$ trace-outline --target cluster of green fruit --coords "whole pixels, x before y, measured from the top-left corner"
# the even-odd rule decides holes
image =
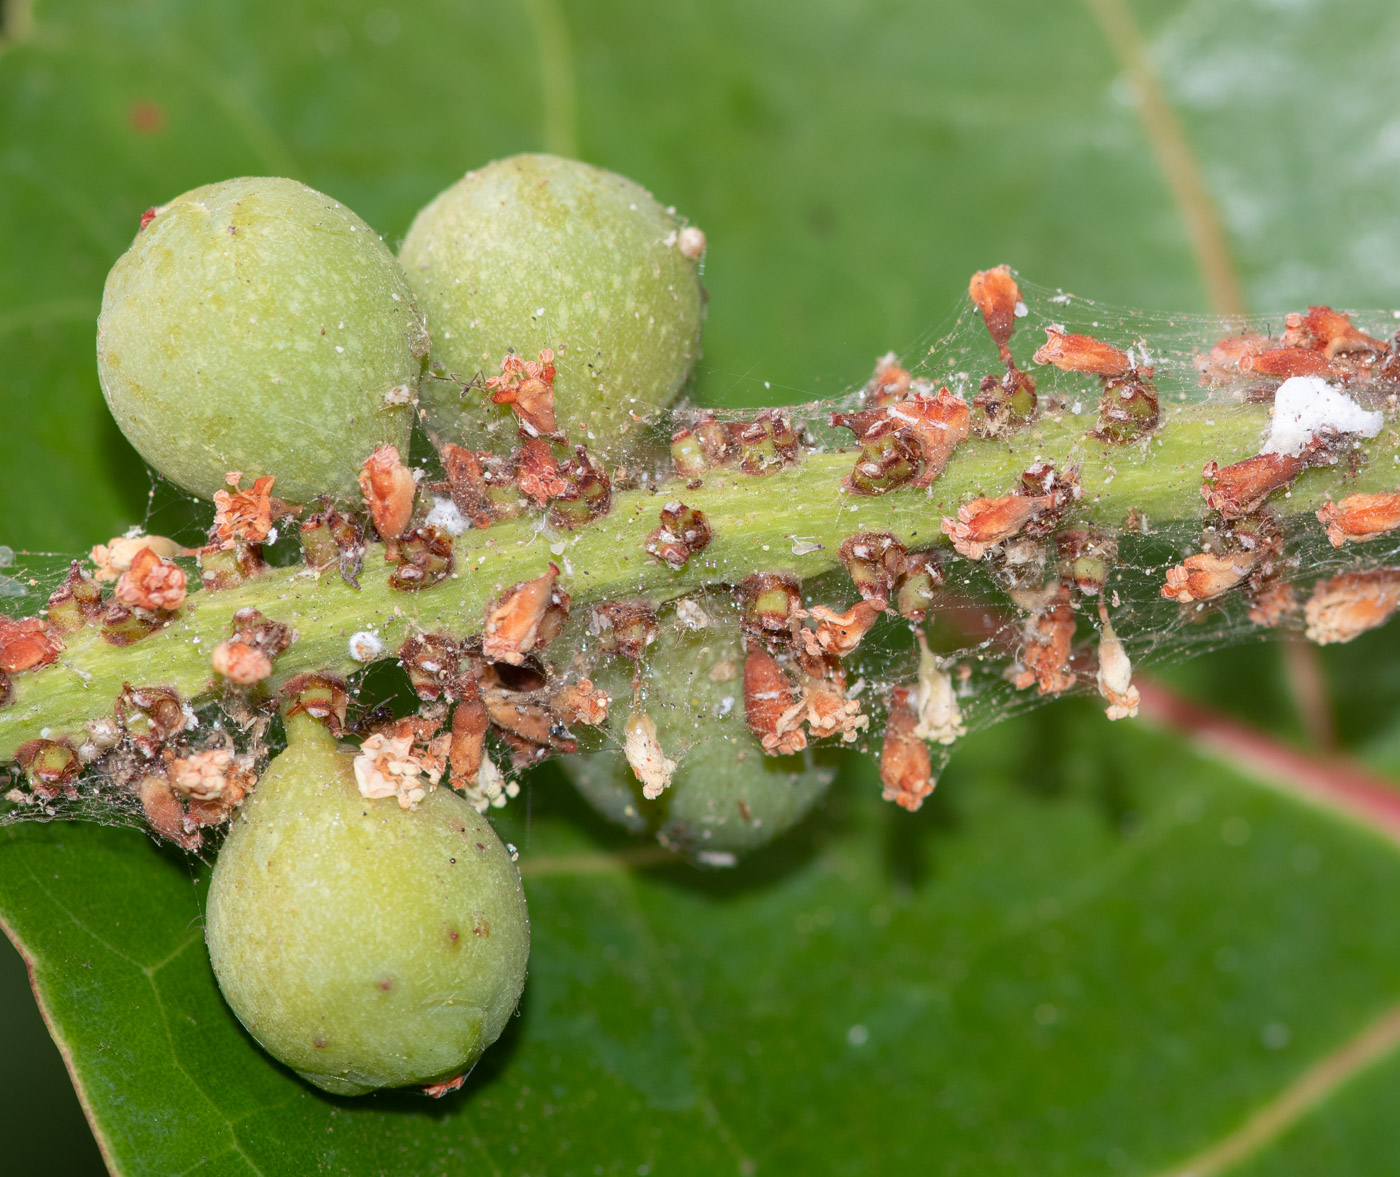
[[[155,470],[194,495],[213,499],[235,476],[272,479],[283,502],[358,504],[364,459],[387,445],[407,456],[415,428],[434,443],[505,455],[515,443],[518,413],[487,394],[481,375],[514,358],[552,352],[556,447],[583,445],[605,462],[626,459],[636,423],[678,398],[697,361],[706,298],[698,276],[704,238],[629,179],[549,156],[519,156],[470,173],[419,212],[396,259],[369,225],[334,200],[289,179],[237,179],[194,190],[147,214],[134,243],[109,274],[99,323],[98,356],[103,392],[120,427]],[[500,1033],[523,989],[529,938],[524,896],[510,855],[477,811],[449,788],[434,790],[414,809],[361,795],[352,766],[355,755],[305,712],[286,716],[287,742],[239,812],[218,857],[209,897],[207,935],[213,966],[232,1009],[262,1045],[312,1082],[340,1095],[399,1085],[450,1086]],[[716,599],[704,638],[680,625],[662,632],[642,665],[603,666],[598,685],[613,698],[626,697],[644,676],[669,706],[656,714],[662,743],[690,751],[663,798],[643,802],[640,786],[616,748],[577,757],[569,767],[582,792],[608,817],[709,862],[728,860],[795,823],[821,795],[832,774],[807,756],[764,757],[726,683],[744,651],[732,603]]]

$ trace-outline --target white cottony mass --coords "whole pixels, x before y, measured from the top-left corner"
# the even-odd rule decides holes
[[[1378,435],[1383,422],[1383,413],[1364,410],[1349,397],[1318,377],[1292,377],[1281,384],[1275,395],[1272,423],[1261,452],[1286,454],[1295,457],[1324,429],[1346,434],[1358,434],[1369,439]]]

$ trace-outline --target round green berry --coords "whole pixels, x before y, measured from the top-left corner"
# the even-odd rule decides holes
[[[313,721],[298,719],[287,750],[275,758],[236,820],[215,864],[208,900],[206,935],[214,971],[226,999],[244,1026],[271,1054],[326,1091],[349,1096],[384,1087],[447,1082],[466,1072],[497,1037],[515,1009],[523,987],[529,946],[528,916],[518,871],[490,826],[465,800],[445,787],[431,792],[411,811],[390,800],[361,797],[349,754]]]
[[[425,328],[398,262],[372,229],[349,209],[295,180],[245,177],[192,190],[156,210],[107,277],[98,325],[98,367],[105,398],[122,431],[151,466],[183,488],[206,499],[225,486],[227,472],[276,476],[274,495],[303,504],[320,494],[352,498],[360,464],[381,443],[406,449],[427,347]]]
[[[767,843],[799,822],[826,793],[837,771],[831,756],[822,750],[777,757],[766,755],[745,721],[742,678],[744,653],[732,604],[712,595],[700,607],[709,624],[698,630],[666,625],[647,652],[640,704],[655,723],[663,753],[679,763],[669,787],[654,801],[643,798],[642,787],[621,752],[612,749],[571,757],[561,762],[565,772],[597,812],[637,834],[651,833],[662,843],[709,865],[726,865],[740,855]],[[620,744],[630,707],[632,665],[620,658],[592,673],[593,681],[614,699],[608,726]]]
[[[698,274],[704,235],[681,221],[632,180],[583,163],[547,155],[519,155],[473,171],[437,197],[414,219],[399,256],[427,316],[432,339],[432,380],[425,382],[421,398],[429,429],[443,441],[505,453],[515,444],[516,425],[509,405],[495,404],[481,387],[461,388],[478,374],[497,376],[508,353],[536,363],[543,348],[553,350],[556,428],[572,442],[615,457],[635,419],[675,400],[699,357],[705,298]]]

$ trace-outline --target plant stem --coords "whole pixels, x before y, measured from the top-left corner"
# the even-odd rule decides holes
[[[368,547],[360,592],[349,588],[334,570],[317,575],[303,568],[274,569],[234,589],[194,592],[165,628],[124,649],[109,645],[92,625],[71,635],[57,664],[16,676],[14,701],[0,713],[0,761],[12,758],[19,744],[39,736],[81,738],[83,723],[109,713],[122,685],[171,687],[190,702],[222,690],[209,667],[209,651],[229,634],[232,614],[249,606],[296,629],[297,640],[278,659],[272,686],[296,674],[313,671],[352,672],[348,638],[359,630],[376,632],[390,657],[412,631],[446,632],[461,638],[480,631],[490,602],[513,583],[540,576],[554,560],[576,611],[605,600],[642,595],[660,603],[711,584],[732,584],[757,571],[788,571],[805,580],[837,568],[840,543],[856,531],[888,531],[912,549],[946,544],[939,522],[973,497],[1009,494],[1023,469],[1039,459],[1078,469],[1084,497],[1067,514],[1065,523],[1090,522],[1117,529],[1132,510],[1156,524],[1202,517],[1201,468],[1207,460],[1229,464],[1254,454],[1268,419],[1267,405],[1163,405],[1163,425],[1146,441],[1118,447],[1085,436],[1093,417],[1068,413],[1044,417],[1005,441],[970,440],[959,447],[947,468],[927,490],[900,489],[879,497],[859,497],[842,489],[855,457],[850,452],[811,452],[793,466],[759,478],[728,469],[711,470],[694,490],[681,481],[615,494],[611,514],[576,532],[550,533],[526,517],[467,532],[455,541],[453,578],[418,592],[394,591],[380,545]],[[680,571],[649,558],[642,548],[664,504],[679,500],[706,513],[715,538]],[[1274,505],[1286,513],[1313,511],[1340,482],[1345,464],[1306,471]],[[1361,448],[1369,459],[1347,491],[1393,490],[1395,437],[1388,428]]]

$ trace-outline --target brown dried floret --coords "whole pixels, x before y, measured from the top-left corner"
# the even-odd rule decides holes
[[[740,624],[745,633],[754,636],[772,637],[778,635],[791,635],[798,619],[801,601],[800,583],[796,577],[778,573],[756,573],[744,579],[738,586],[740,606]]]
[[[267,654],[247,642],[234,638],[219,642],[211,652],[210,664],[215,672],[231,682],[246,686],[255,684],[269,677],[273,670],[272,660]]]
[[[171,759],[168,778],[176,794],[186,802],[188,809],[187,818],[199,826],[217,825],[228,819],[253,787],[256,779],[251,758],[239,756],[231,747],[207,749]]]
[[[1074,685],[1076,677],[1070,667],[1070,658],[1076,622],[1067,587],[1056,582],[1038,594],[1030,609],[1023,633],[1022,644],[1017,663],[1009,677],[1015,687],[1022,690],[1036,684],[1040,695],[1063,693]]]
[[[797,462],[799,440],[789,420],[779,409],[763,410],[752,421],[727,423],[726,427],[737,456],[737,467],[746,474],[762,475]]]
[[[804,628],[797,630],[807,655],[818,657],[827,654],[840,658],[854,651],[884,610],[884,602],[862,600],[854,605],[845,614],[839,614],[824,606],[818,605],[809,610],[798,610],[795,616],[809,618],[817,622],[816,630]]]
[[[920,392],[887,408],[890,419],[908,430],[919,445],[924,461],[922,472],[914,479],[913,486],[920,488],[928,486],[945,469],[954,449],[969,437],[972,415],[966,402],[943,387],[933,396]]]
[[[158,686],[134,687],[126,683],[114,704],[114,717],[127,742],[136,750],[148,758],[155,757],[173,737],[185,729],[188,719],[180,697],[172,688]]]
[[[1250,621],[1264,628],[1276,628],[1288,617],[1297,613],[1299,607],[1294,587],[1286,581],[1275,579],[1266,581],[1253,595],[1248,615]]]
[[[728,430],[710,414],[704,414],[691,425],[676,430],[672,438],[670,449],[677,475],[692,479],[711,468],[723,465],[733,456],[735,445]]]
[[[432,702],[446,696],[450,701],[455,695],[458,687],[461,650],[456,640],[446,633],[418,633],[410,637],[398,650],[398,657],[418,698]]]
[[[988,374],[979,381],[979,390],[971,404],[972,427],[980,436],[993,438],[1005,435],[1029,422],[1035,414],[1038,403],[1035,378],[1008,363],[1008,371],[1002,376]]]
[[[1374,539],[1400,528],[1400,491],[1370,494],[1354,494],[1334,503],[1329,502],[1316,512],[1317,519],[1324,525],[1329,540],[1334,547],[1341,547],[1345,541],[1362,542]]]
[[[1110,571],[1117,558],[1117,542],[1112,533],[1091,528],[1075,528],[1059,532],[1055,537],[1062,576],[1085,596],[1095,596],[1103,590]]]
[[[586,726],[599,726],[607,721],[611,700],[605,691],[594,686],[590,679],[584,678],[575,683],[565,684],[554,691],[550,698],[550,707],[564,724],[582,724]]]
[[[1247,551],[1203,552],[1189,556],[1180,564],[1169,569],[1160,594],[1165,598],[1187,604],[1192,602],[1209,600],[1226,592],[1240,583],[1254,568],[1258,561],[1258,552]]]
[[[838,556],[862,597],[867,600],[877,599],[888,602],[893,597],[898,580],[904,570],[906,549],[892,534],[876,532],[855,533],[842,543]]]
[[[485,761],[485,737],[490,721],[488,712],[475,681],[469,678],[463,684],[462,695],[452,714],[449,748],[451,770],[450,779],[453,787],[462,791],[476,781]]]
[[[602,603],[594,607],[589,619],[589,632],[599,639],[599,649],[605,653],[616,653],[634,662],[639,660],[648,646],[656,639],[659,629],[655,605],[645,600],[622,600]]]
[[[61,794],[71,797],[78,795],[72,783],[80,773],[82,765],[78,752],[68,742],[42,738],[24,742],[15,752],[15,759],[23,770],[33,792],[46,800],[53,800]]]
[[[894,352],[889,352],[876,360],[874,372],[864,389],[864,399],[868,404],[883,405],[902,399],[910,393],[913,382],[912,374],[900,364]]]
[[[54,663],[65,647],[60,636],[48,622],[39,618],[28,618],[16,620],[0,615],[0,670],[14,674]]]
[[[816,656],[804,655],[799,659],[800,717],[815,740],[839,735],[843,743],[853,743],[860,732],[869,729],[869,718],[862,714],[859,700],[848,697],[845,673],[838,658],[830,653]]]
[[[546,573],[536,579],[512,585],[488,611],[484,630],[483,653],[486,659],[519,666],[524,660],[524,656],[537,646],[542,623],[556,596],[556,582],[560,569],[551,562]]]
[[[914,734],[918,721],[912,706],[912,691],[905,687],[896,687],[891,693],[886,730],[880,757],[880,771],[883,799],[894,802],[911,813],[920,808],[924,799],[932,793],[936,784],[927,745]]]
[[[430,524],[404,532],[397,542],[396,564],[389,578],[390,587],[399,591],[419,591],[442,582],[451,575],[454,564],[452,537],[446,531]]]
[[[1270,494],[1291,482],[1308,464],[1306,453],[1296,457],[1281,453],[1261,454],[1222,468],[1214,461],[1208,462],[1203,469],[1204,482],[1200,490],[1209,507],[1217,511],[1227,520],[1237,519],[1258,509]]]
[[[186,594],[186,574],[183,569],[156,554],[150,547],[144,547],[137,552],[127,570],[123,572],[114,589],[114,599],[126,606],[153,611],[173,611],[183,604]]]
[[[569,754],[577,750],[577,743],[560,717],[553,712],[546,702],[531,694],[495,687],[486,687],[481,690],[481,696],[491,723],[501,731],[513,734],[530,743]]]
[[[138,794],[147,822],[156,833],[188,851],[197,850],[203,842],[197,826],[191,823],[170,781],[166,776],[150,773],[141,778],[138,788]]]
[[[127,647],[146,637],[164,624],[157,615],[143,612],[112,602],[98,618],[104,641],[116,647]]]
[[[389,443],[376,448],[364,462],[359,477],[359,485],[376,530],[386,545],[386,555],[392,555],[395,542],[403,533],[412,518],[416,486],[411,470],[403,463],[396,447]]]
[[[1160,418],[1159,401],[1156,388],[1146,376],[1151,374],[1134,371],[1126,377],[1105,379],[1103,396],[1099,408],[1099,420],[1089,435],[1111,444],[1126,444],[1140,440],[1156,429]]]
[[[1261,334],[1247,332],[1225,337],[1215,343],[1208,354],[1196,357],[1196,366],[1202,375],[1201,384],[1216,385],[1230,382],[1240,376],[1240,365],[1244,358],[1258,355],[1278,347],[1277,341]]]
[[[502,359],[500,375],[485,380],[485,388],[494,404],[509,404],[519,423],[522,435],[529,437],[557,434],[553,384],[556,374],[553,349],[545,348],[539,352],[537,361],[524,360],[512,350]]]
[[[1014,330],[1018,307],[1024,311],[1018,286],[1008,266],[1001,265],[988,270],[974,273],[969,283],[969,295],[980,311],[989,332],[1004,362],[1010,362],[1009,340]]]
[[[89,622],[99,617],[104,607],[101,588],[96,579],[83,570],[80,561],[73,560],[66,578],[49,597],[45,611],[45,616],[53,630],[61,635],[75,632]]]
[[[446,477],[449,494],[459,513],[477,528],[482,529],[490,526],[496,516],[483,459],[490,457],[452,443],[444,443],[439,450]]]
[[[971,560],[980,560],[990,548],[1016,535],[1037,516],[1054,508],[1056,502],[1052,496],[1028,496],[1014,494],[992,499],[979,497],[959,507],[957,519],[942,517],[941,527],[959,553]]]
[[[1297,347],[1278,347],[1261,352],[1243,355],[1237,364],[1241,373],[1280,380],[1303,376],[1318,377],[1331,380],[1339,378],[1341,374],[1324,353]]]
[[[784,671],[759,641],[749,640],[747,646],[743,677],[746,721],[768,755],[782,755],[795,753],[806,747],[807,739],[801,728],[805,706],[794,697],[792,685]]]
[[[337,565],[344,583],[358,590],[358,578],[362,570],[365,547],[365,533],[357,519],[341,512],[327,498],[322,498],[320,510],[303,521],[299,528],[304,560],[309,568],[319,571],[332,565]]]
[[[1132,359],[1118,348],[1087,335],[1068,333],[1057,327],[1046,327],[1046,343],[1035,352],[1033,358],[1036,363],[1051,364],[1064,371],[1096,375],[1103,377],[1126,377],[1133,369]]]
[[[1305,607],[1306,637],[1319,644],[1345,643],[1387,621],[1400,605],[1400,568],[1381,568],[1372,570],[1348,572],[1317,583]]]
[[[611,481],[601,465],[594,462],[583,445],[575,448],[575,457],[567,460],[558,466],[558,477],[563,486],[549,500],[549,522],[556,527],[571,529],[584,526],[608,513],[611,505]]]
[[[680,502],[670,502],[660,512],[660,526],[649,534],[644,546],[647,553],[676,569],[682,568],[691,556],[707,547],[712,537],[711,529],[705,514]]]

